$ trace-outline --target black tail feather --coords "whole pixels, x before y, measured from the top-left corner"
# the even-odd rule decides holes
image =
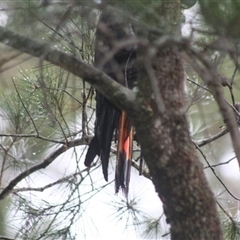
[[[130,179],[131,165],[132,155],[133,133],[133,128],[130,121],[125,112],[122,112],[119,125],[118,140],[118,150],[117,161],[115,177],[115,192],[118,193],[120,188],[121,188],[127,197],[128,194],[129,185]]]
[[[85,166],[90,166],[94,159],[96,155],[100,156],[102,164],[102,169],[105,180],[108,181],[108,169],[111,144],[113,137],[114,131],[117,126],[120,113],[118,109],[99,93],[97,93],[97,99],[96,97],[97,103],[96,115],[95,130],[95,135],[90,143],[88,151],[86,155],[85,162],[84,161]]]
[[[89,145],[89,147],[86,155],[85,160],[84,162],[85,166],[89,167],[92,163],[94,159],[97,156],[95,155],[100,155],[100,145],[97,137],[95,136],[94,136]]]
[[[96,33],[95,53],[94,66],[99,69],[100,69],[116,81],[129,88],[132,89],[137,76],[137,71],[135,66],[136,54],[135,46],[133,45],[125,46],[114,53],[115,49],[115,42],[120,40],[120,42],[133,37],[133,30],[130,24],[123,19],[119,18],[119,16],[112,12],[103,12],[100,18]],[[102,169],[105,180],[108,181],[108,168],[111,145],[115,129],[120,135],[119,123],[120,115],[122,116],[121,111],[106,99],[100,92],[96,91],[96,116],[94,136],[91,142],[84,162],[86,166],[90,166],[96,155],[100,156],[102,164]],[[118,193],[120,186],[127,196],[130,174],[131,159],[132,143],[132,127],[128,118],[124,114],[124,118],[126,121],[124,127],[124,133],[121,138],[122,143],[120,149],[118,143],[118,150],[116,178],[116,191]],[[109,60],[107,57],[112,50],[114,54]],[[126,147],[128,144],[128,150]]]
[[[113,105],[106,107],[103,111],[103,116],[102,114],[99,127],[100,135],[100,148],[101,148],[100,152],[100,156],[102,163],[102,168],[104,177],[107,182],[108,180],[108,168],[110,152],[111,148],[111,144],[113,137],[114,131],[116,127],[118,120],[119,116],[119,112]]]

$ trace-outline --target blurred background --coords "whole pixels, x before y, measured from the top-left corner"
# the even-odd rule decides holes
[[[57,157],[47,168],[39,170],[18,183],[13,193],[0,202],[0,235],[16,239],[169,239],[169,231],[159,199],[150,180],[132,167],[129,199],[125,198],[123,194],[114,195],[115,145],[113,151],[108,184],[104,181],[98,160],[89,171],[83,164],[87,146],[80,144]],[[0,44],[0,93],[1,98],[0,111],[0,178],[1,189],[5,188],[13,178],[30,167],[47,159],[57,149],[65,139],[77,139],[84,135],[93,135],[95,107],[95,99],[93,91],[89,85],[60,68]],[[82,4],[75,5],[68,1],[53,1],[22,0],[18,1],[0,1],[0,25],[23,35],[48,43],[65,52],[71,53],[89,63],[93,63],[95,30],[99,11],[93,8],[95,2],[86,6]],[[238,165],[228,133],[198,148],[198,154],[205,168],[205,173],[221,207],[218,209],[227,233],[232,231],[231,218],[237,225],[239,216],[240,182]],[[209,139],[225,130],[225,124],[219,112],[218,107],[207,87],[186,61],[186,90],[192,102],[187,111],[190,131],[194,144],[201,144],[203,140]],[[204,51],[211,61],[215,62],[221,76],[232,85],[224,87],[226,100],[231,104],[240,101],[238,68],[228,55],[212,50],[202,49],[215,38],[211,28],[202,17],[198,3],[183,10],[182,34],[192,41],[193,46]],[[140,149],[136,144],[134,155],[137,164],[139,164]],[[236,40],[236,53],[240,46]],[[225,239],[240,239],[231,237]]]

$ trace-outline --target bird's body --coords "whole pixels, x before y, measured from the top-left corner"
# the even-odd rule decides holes
[[[96,155],[100,156],[102,163],[103,174],[106,181],[108,181],[108,167],[111,144],[115,134],[115,139],[118,145],[117,152],[117,161],[115,179],[116,192],[118,193],[120,186],[127,195],[130,176],[130,170],[132,154],[133,128],[130,120],[124,111],[122,111],[115,106],[100,93],[96,90],[96,118],[95,123],[94,136],[90,144],[85,160],[85,165],[90,166]],[[100,18],[96,33],[95,57],[94,66],[103,71],[116,81],[131,89],[136,78],[136,69],[134,65],[136,57],[136,51],[133,45],[119,46],[125,41],[133,37],[133,32],[130,25],[114,14],[112,13],[103,13]]]

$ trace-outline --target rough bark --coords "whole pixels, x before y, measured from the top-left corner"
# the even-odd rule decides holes
[[[202,165],[198,158],[190,137],[185,111],[186,98],[184,90],[184,75],[183,64],[180,58],[177,48],[171,47],[163,49],[156,49],[153,55],[152,50],[146,49],[142,52],[143,69],[138,81],[140,92],[137,98],[142,100],[142,116],[134,119],[137,133],[137,137],[141,145],[144,158],[148,166],[156,190],[163,203],[164,209],[171,231],[171,239],[198,240],[219,240],[223,239],[214,196],[207,182]],[[179,32],[179,27],[175,24],[179,22],[180,5],[178,0],[170,3],[163,3],[157,11],[161,16],[161,28],[169,33]],[[149,80],[154,88],[153,94],[149,94]],[[155,41],[151,37],[149,41]]]
[[[143,107],[144,117],[138,118],[142,121],[135,120],[135,124],[139,141],[142,147],[142,152],[149,169],[157,192],[163,204],[167,220],[171,227],[171,239],[188,239],[221,240],[222,236],[220,224],[217,213],[216,202],[207,182],[204,174],[203,167],[198,158],[194,147],[190,138],[187,121],[184,110],[185,99],[184,86],[184,77],[183,66],[176,49],[170,48],[165,50],[160,49],[152,60],[152,64],[158,83],[158,87],[159,93],[163,101],[164,111],[160,112],[158,108],[156,99],[151,99],[151,105],[147,106],[150,100],[143,97]],[[148,82],[143,78],[140,82],[142,90],[147,88]]]

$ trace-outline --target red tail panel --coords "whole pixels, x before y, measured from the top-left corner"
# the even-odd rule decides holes
[[[131,124],[129,119],[127,117],[125,112],[123,111],[121,115],[119,124],[118,141],[118,146],[117,163],[116,170],[115,183],[115,187],[116,193],[118,192],[120,187],[121,187],[123,191],[127,196],[129,185],[130,178],[131,162],[132,156],[133,134],[133,128]]]

